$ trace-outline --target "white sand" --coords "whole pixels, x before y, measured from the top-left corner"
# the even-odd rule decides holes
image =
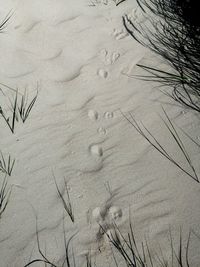
[[[122,230],[126,233],[130,209],[136,235],[141,241],[146,237],[153,246],[159,241],[165,255],[170,255],[170,247],[167,239],[170,226],[177,238],[181,226],[187,237],[189,229],[199,232],[200,210],[200,187],[153,149],[133,128],[122,116],[120,109],[124,112],[133,111],[134,116],[148,126],[179,162],[185,163],[157,114],[162,112],[160,105],[164,106],[171,119],[193,137],[197,139],[199,131],[199,118],[190,111],[182,112],[182,108],[165,96],[149,82],[143,82],[129,76],[138,73],[137,62],[159,64],[158,59],[128,36],[122,24],[122,14],[129,13],[140,16],[140,12],[135,12],[136,1],[127,1],[116,8],[113,2],[90,7],[86,0],[1,0],[0,15],[2,19],[12,9],[14,13],[4,33],[0,35],[0,81],[22,92],[26,86],[31,93],[39,86],[39,95],[36,103],[25,124],[17,123],[15,134],[11,134],[4,121],[0,119],[0,149],[16,158],[16,163],[9,183],[14,185],[9,204],[0,221],[0,267],[20,267],[38,255],[35,236],[37,215],[42,247],[50,259],[57,260],[64,258],[63,235],[63,206],[57,194],[52,172],[54,172],[60,189],[64,192],[63,176],[67,178],[75,216],[75,224],[71,223],[69,216],[65,216],[66,233],[68,237],[78,229],[78,233],[73,243],[77,254],[81,255],[90,248],[100,261],[99,266],[109,266],[110,259],[106,235],[97,243],[98,224],[94,221],[104,220],[109,224],[110,216],[118,220]],[[198,251],[199,241],[192,238],[190,255],[193,267],[198,266],[200,260]],[[195,165],[199,172],[199,150],[190,142],[184,139]],[[105,186],[106,182],[110,186],[113,195],[111,198]],[[2,86],[3,92],[10,95],[12,93]],[[1,94],[1,105],[6,98]],[[100,244],[102,253],[97,250]],[[109,235],[114,231],[109,229]]]

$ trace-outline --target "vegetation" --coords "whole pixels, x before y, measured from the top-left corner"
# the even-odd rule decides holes
[[[199,183],[200,183],[200,179],[199,178],[196,170],[182,140],[181,139],[176,128],[169,117],[164,109],[163,110],[165,117],[165,119],[162,118],[163,123],[173,140],[177,148],[181,153],[184,159],[190,170],[190,172],[188,171],[186,167],[183,166],[171,155],[151,132],[151,131],[147,129],[145,125],[142,122],[140,123],[135,119],[131,113],[129,113],[129,118],[127,115],[123,114],[123,115],[126,119],[135,129],[139,134],[143,137],[163,156],[167,159],[178,168],[195,181]],[[199,146],[200,145],[195,142],[195,143],[199,148]],[[191,141],[191,137],[187,136],[189,137]]]
[[[66,179],[64,179],[65,189],[66,194],[67,196],[67,200],[65,200],[65,199],[59,188],[54,175],[53,174],[54,178],[54,179],[57,191],[59,196],[61,200],[65,211],[66,211],[70,218],[73,223],[74,223],[74,214],[71,201],[69,193],[68,186]]]
[[[173,89],[171,96],[174,100],[200,113],[200,23],[198,19],[197,9],[197,2],[184,0],[183,1],[175,0],[136,0],[146,19],[146,23],[142,24],[132,21],[126,14],[123,18],[123,23],[126,29],[133,38],[141,44],[149,48],[154,52],[166,60],[172,71],[167,71],[149,66],[138,64],[138,66],[144,69],[148,74],[139,77],[145,80],[149,80],[158,82],[162,85],[172,87]]]
[[[4,32],[4,30],[6,27],[9,21],[12,16],[12,12],[9,12],[6,16],[0,23],[0,33]]]
[[[3,180],[3,182],[0,182],[0,220],[1,218],[1,217],[5,210],[8,204],[11,193],[11,189],[8,185],[8,182],[6,174]]]
[[[12,99],[8,98],[10,103],[10,106],[9,111],[5,110],[0,104],[0,114],[4,120],[6,124],[12,133],[16,132],[15,131],[16,122],[20,121],[19,120],[19,118],[21,119],[24,124],[25,122],[29,116],[32,109],[37,99],[38,95],[38,89],[34,97],[29,101],[28,96],[27,90],[25,90],[23,94],[17,90],[13,93],[13,97]]]
[[[11,176],[15,162],[15,159],[12,159],[10,155],[8,157],[6,161],[6,159],[2,152],[0,152],[0,171],[5,174]]]
[[[189,256],[189,252],[190,246],[191,236],[195,237],[199,239],[198,235],[192,231],[188,233],[186,242],[183,241],[183,233],[180,231],[178,246],[175,246],[171,230],[169,232],[168,242],[166,242],[166,246],[170,246],[171,254],[169,258],[164,257],[161,247],[158,253],[150,248],[147,240],[140,242],[136,239],[133,227],[131,221],[129,221],[129,228],[127,233],[123,234],[115,222],[113,222],[113,233],[109,235],[106,231],[103,226],[100,225],[102,232],[106,235],[110,245],[111,253],[113,256],[111,259],[113,266],[120,267],[118,266],[135,267],[166,267],[170,266],[183,267],[192,267],[191,260]],[[67,241],[66,236],[64,221],[63,217],[63,244],[65,253],[64,260],[60,263],[56,263],[55,260],[51,260],[41,248],[38,227],[36,233],[38,251],[41,257],[29,261],[24,267],[31,266],[39,262],[51,267],[78,267],[77,262],[76,256],[74,253],[73,247],[71,243],[73,239],[78,233],[74,233]],[[89,251],[85,255],[85,266],[90,267],[97,267],[96,263],[93,263],[91,256]]]

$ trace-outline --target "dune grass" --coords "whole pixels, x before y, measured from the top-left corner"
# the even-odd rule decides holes
[[[24,124],[25,122],[29,116],[32,109],[37,99],[38,95],[38,89],[35,95],[29,100],[28,93],[26,89],[23,93],[21,93],[17,90],[13,92],[12,98],[7,97],[8,99],[10,104],[9,111],[4,109],[0,104],[0,114],[3,119],[8,127],[13,134],[15,131],[16,122],[19,122],[19,117]]]
[[[56,179],[54,173],[53,174],[53,175],[57,191],[58,195],[60,198],[62,202],[64,209],[70,218],[73,223],[75,222],[75,219],[72,205],[69,192],[68,185],[66,180],[64,177],[65,191],[67,196],[66,200],[61,192],[56,181]]]
[[[4,120],[6,124],[12,133],[14,133],[16,120],[17,120],[17,103],[18,95],[18,91],[16,91],[14,98],[14,100],[10,103],[12,103],[11,106],[11,114],[9,115],[7,115],[7,113],[1,105],[0,107],[0,114]]]
[[[179,169],[192,179],[198,183],[200,183],[200,180],[195,167],[191,159],[183,142],[180,137],[179,133],[166,112],[163,107],[163,110],[165,118],[161,118],[163,122],[165,127],[177,148],[180,152],[185,160],[186,164],[187,164],[188,168],[187,168],[178,162],[167,150],[151,132],[142,122],[139,123],[133,116],[130,112],[128,116],[123,113],[122,114],[127,121],[131,124],[140,135],[144,138],[164,157],[168,160]],[[188,169],[189,167],[190,171],[189,173]]]
[[[174,240],[171,229],[169,229],[169,233],[167,237],[166,246],[169,246],[170,250],[170,255],[167,259],[158,243],[159,250],[154,249],[150,248],[149,243],[145,238],[142,242],[136,240],[134,231],[133,226],[129,219],[129,226],[125,234],[121,231],[115,222],[113,222],[113,226],[114,232],[109,236],[103,226],[100,225],[102,232],[106,235],[110,245],[112,266],[133,267],[174,267],[172,266],[181,267],[192,267],[191,260],[189,255],[190,249],[190,244],[192,235],[199,239],[198,235],[195,232],[191,231],[188,234],[181,231],[178,238],[178,245],[174,245]],[[46,255],[46,253],[42,250],[39,235],[38,226],[36,226],[37,230],[36,231],[37,246],[40,257],[29,261],[24,267],[32,266],[37,263],[41,263],[45,266],[56,267],[80,267],[77,263],[76,255],[74,253],[72,242],[73,238],[77,235],[77,232],[71,235],[70,239],[66,239],[65,225],[63,217],[63,247],[65,252],[64,259],[58,263],[55,261],[55,257],[53,255],[54,260],[50,259]],[[98,266],[92,259],[90,252],[85,253],[85,265],[80,266],[93,267],[97,267]],[[183,235],[185,236],[186,240],[183,241]]]
[[[185,244],[183,246],[183,234],[180,229],[179,242],[178,246],[175,247],[173,238],[172,233],[170,229],[169,230],[168,242],[166,242],[166,246],[169,245],[171,252],[170,259],[166,259],[160,246],[159,252],[156,252],[154,249],[150,248],[148,241],[146,239],[142,242],[138,242],[135,237],[133,226],[129,219],[129,229],[125,235],[121,232],[118,226],[113,222],[113,227],[115,230],[114,236],[107,236],[109,240],[111,245],[124,261],[122,266],[133,267],[170,267],[174,266],[179,267],[193,267],[190,263],[189,252],[191,237],[192,233],[195,235],[193,232],[189,232],[187,239]],[[115,265],[118,267],[117,260]],[[118,237],[116,240],[116,236]]]
[[[127,0],[117,0],[115,1],[116,5],[117,6],[121,4]]]
[[[143,24],[132,21],[126,14],[123,18],[123,23],[127,31],[136,41],[152,50],[154,52],[163,58],[167,64],[171,67],[172,71],[168,72],[155,67],[139,64],[137,65],[149,73],[147,75],[142,75],[139,77],[145,80],[158,82],[163,85],[172,87],[173,89],[171,96],[174,100],[200,113],[200,23],[195,12],[197,7],[194,1],[162,0],[136,0],[145,17],[147,22]]]
[[[0,177],[0,220],[2,216],[2,215],[4,212],[8,204],[11,193],[11,189],[8,185],[8,180],[6,175],[5,175],[3,180],[2,182]]]
[[[0,171],[5,174],[11,176],[15,162],[15,159],[12,159],[10,155],[9,154],[7,160],[1,151],[0,152]]]
[[[38,91],[37,91],[35,96],[30,100],[30,103],[28,100],[28,94],[26,89],[22,95],[21,95],[18,106],[18,111],[21,119],[23,123],[26,121],[36,101],[38,96]]]

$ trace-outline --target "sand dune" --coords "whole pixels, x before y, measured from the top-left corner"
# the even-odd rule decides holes
[[[98,238],[99,225],[94,221],[100,211],[104,214],[104,220],[112,231],[110,221],[114,210],[122,231],[126,232],[130,211],[137,237],[141,239],[148,238],[153,245],[160,243],[166,256],[170,254],[170,246],[166,245],[169,228],[173,230],[177,242],[180,226],[187,232],[191,229],[198,231],[200,215],[199,205],[200,197],[198,185],[160,155],[139,135],[123,116],[121,112],[126,114],[130,111],[150,129],[179,161],[184,164],[184,160],[168,134],[158,115],[163,113],[160,105],[164,105],[166,111],[172,120],[195,138],[199,135],[199,121],[191,111],[185,111],[151,84],[131,77],[138,72],[137,63],[149,61],[159,65],[159,59],[141,46],[129,36],[123,27],[121,16],[127,12],[134,16],[141,16],[140,12],[136,10],[136,1],[127,1],[117,7],[112,1],[92,7],[85,0],[11,0],[2,0],[0,11],[1,18],[12,9],[13,13],[5,32],[0,35],[0,82],[23,92],[26,87],[33,95],[38,85],[39,91],[37,100],[26,122],[16,124],[16,131],[12,135],[2,118],[0,122],[0,150],[6,154],[11,154],[16,160],[12,175],[8,180],[13,187],[9,204],[0,221],[0,267],[21,267],[38,255],[36,241],[36,213],[38,218],[38,224],[42,247],[46,247],[47,255],[54,260],[61,260],[64,256],[63,245],[63,207],[57,193],[52,173],[54,172],[60,191],[65,192],[63,177],[67,179],[75,216],[75,223],[65,214],[67,236],[79,231],[74,240],[75,252],[84,260],[83,254],[90,247],[100,266],[107,266],[111,260],[105,235]],[[199,150],[183,136],[194,163],[199,172]],[[191,245],[192,266],[198,266],[199,256],[197,251],[198,243],[195,238]],[[8,88],[1,86],[2,90],[0,104],[4,103],[6,95],[13,95]],[[106,189],[106,184],[111,186],[112,197]]]

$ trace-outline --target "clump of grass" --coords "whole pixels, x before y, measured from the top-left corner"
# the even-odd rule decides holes
[[[25,90],[23,95],[21,95],[19,104],[18,105],[18,109],[20,117],[23,123],[26,121],[36,101],[38,96],[38,91],[37,91],[35,96],[29,101],[31,102],[28,102],[28,97],[27,90]]]
[[[54,179],[57,191],[59,196],[61,200],[65,211],[66,211],[70,218],[73,223],[75,222],[74,214],[72,205],[69,192],[68,185],[66,179],[64,179],[65,188],[66,196],[67,194],[67,198],[66,201],[63,195],[60,190],[56,181],[55,175],[53,174]]]
[[[124,234],[123,235],[116,223],[113,222],[113,227],[114,231],[115,232],[110,235],[109,236],[101,225],[102,230],[107,237],[111,245],[111,247],[113,254],[113,258],[116,266],[118,267],[118,265],[113,249],[114,248],[116,252],[120,255],[124,262],[127,267],[131,266],[134,267],[146,267],[151,266],[152,262],[152,257],[149,251],[149,259],[151,264],[147,264],[147,256],[145,251],[145,247],[143,242],[139,245],[141,245],[140,249],[138,244],[136,241],[131,221],[130,223],[129,221],[129,229],[127,234],[127,238]]]
[[[189,253],[189,249],[192,231],[190,231],[185,245],[183,245],[183,240],[182,233],[180,230],[179,242],[178,247],[175,247],[171,231],[170,229],[169,234],[169,245],[171,248],[171,252],[170,259],[166,259],[164,256],[161,247],[159,252],[154,251],[151,252],[147,239],[146,241],[141,243],[136,240],[133,228],[131,221],[129,221],[129,227],[128,231],[125,236],[120,230],[118,226],[114,222],[113,227],[115,230],[114,236],[107,235],[111,245],[124,261],[126,267],[150,267],[159,266],[166,267],[170,266],[184,267],[188,267],[193,266],[190,264]],[[118,264],[114,256],[115,261],[115,265],[118,267]],[[117,235],[119,238],[115,239]],[[154,257],[152,254],[154,253]]]
[[[11,188],[8,188],[8,184],[7,177],[5,174],[5,176],[2,183],[1,182],[0,189],[0,219],[2,215],[6,208],[8,204],[11,193]]]
[[[184,144],[181,139],[176,129],[171,120],[164,109],[163,110],[165,117],[165,119],[161,118],[165,126],[176,145],[185,159],[186,162],[190,169],[190,172],[175,159],[174,158],[163,146],[158,140],[146,127],[142,122],[140,123],[135,119],[131,113],[129,113],[129,117],[122,113],[122,114],[126,119],[135,129],[139,134],[143,137],[163,156],[187,175],[195,181],[199,183],[200,183],[200,181],[195,168],[189,155],[186,149]]]
[[[145,17],[147,22],[143,24],[135,22],[126,15],[123,18],[123,24],[130,35],[139,43],[147,47],[166,60],[164,61],[171,67],[172,71],[168,72],[154,67],[138,64],[138,66],[142,68],[150,74],[141,76],[139,77],[143,79],[158,82],[163,85],[172,87],[173,89],[171,96],[174,100],[200,113],[200,30],[200,23],[196,12],[197,8],[195,1],[163,0],[136,0]]]
[[[175,246],[171,229],[169,231],[168,242],[165,244],[170,247],[171,254],[166,257],[163,253],[161,246],[157,244],[160,249],[158,252],[156,249],[149,246],[149,242],[145,239],[141,242],[136,239],[133,226],[129,214],[129,223],[125,233],[121,231],[115,221],[109,226],[113,229],[108,232],[106,225],[99,225],[102,233],[107,236],[113,256],[112,258],[113,262],[112,266],[143,267],[170,267],[174,266],[181,267],[192,267],[191,260],[189,256],[190,242],[192,234],[199,239],[198,234],[191,230],[189,233],[183,232],[180,228],[180,234],[178,238],[178,245]],[[29,259],[29,261],[24,267],[31,266],[38,263],[43,263],[47,267],[79,267],[78,261],[74,252],[72,244],[71,246],[72,241],[77,234],[77,232],[73,233],[69,239],[66,238],[65,221],[64,214],[63,217],[63,245],[65,254],[63,260],[51,260],[42,249],[40,240],[37,219],[36,215],[36,235],[38,252],[40,256],[33,260]],[[97,267],[98,265],[92,261],[91,253],[88,251],[85,255],[86,262],[84,266],[89,267]],[[184,236],[184,242],[183,239],[183,234]]]
[[[38,95],[38,89],[34,97],[29,101],[27,90],[25,90],[23,94],[16,90],[14,94],[14,98],[12,99],[9,98],[10,105],[10,109],[9,110],[11,114],[9,115],[7,115],[8,111],[7,113],[4,108],[1,105],[0,108],[0,114],[4,120],[6,124],[12,133],[16,132],[15,131],[16,122],[19,122],[19,118],[21,118],[22,122],[25,123],[25,122],[29,116],[32,109],[37,99]]]
[[[12,159],[10,155],[9,154],[7,160],[1,151],[0,153],[0,170],[1,172],[6,174],[10,176],[11,176],[15,162],[15,159]]]
[[[6,114],[3,108],[0,105],[0,114],[11,131],[13,133],[14,133],[15,127],[15,123],[17,119],[17,103],[18,95],[18,91],[16,91],[14,99],[13,103],[12,101],[11,115],[6,115]]]
[[[110,243],[111,251],[113,255],[113,264],[117,267],[121,266],[134,267],[169,267],[173,266],[182,267],[192,267],[191,260],[189,256],[189,251],[191,238],[192,234],[199,238],[196,232],[190,231],[186,241],[183,241],[183,234],[180,230],[180,235],[178,241],[178,246],[175,246],[171,230],[169,232],[168,244],[171,250],[171,255],[167,259],[164,255],[162,250],[159,245],[160,251],[156,253],[155,249],[150,248],[149,244],[147,240],[140,242],[136,239],[132,224],[129,219],[129,226],[126,233],[122,233],[116,223],[113,223],[113,227],[114,231],[111,235],[107,233],[103,226],[100,225],[102,231],[107,237]],[[43,251],[41,247],[38,228],[36,223],[36,234],[38,251],[40,255],[40,257],[30,261],[23,267],[27,267],[35,264],[36,263],[44,263],[45,266],[56,267],[78,267],[76,257],[74,253],[73,246],[71,246],[71,242],[77,233],[73,234],[69,239],[66,238],[66,234],[64,224],[64,217],[63,220],[63,244],[65,253],[64,258],[61,263],[57,263],[53,260],[49,259]],[[98,266],[92,262],[91,254],[89,252],[85,254],[86,261],[85,266],[87,267]]]

